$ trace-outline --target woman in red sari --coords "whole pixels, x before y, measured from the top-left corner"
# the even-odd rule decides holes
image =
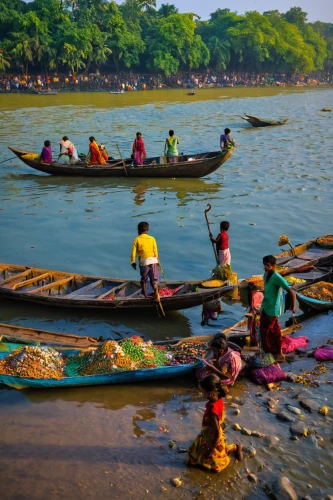
[[[136,134],[136,138],[133,144],[132,150],[134,157],[135,162],[139,165],[143,165],[144,164],[143,160],[146,156],[145,146],[143,141],[141,132],[137,132]]]
[[[88,156],[89,158],[87,164],[92,165],[102,165],[106,164],[106,161],[103,156],[94,137],[92,135],[89,139],[90,142],[89,147],[89,151]]]

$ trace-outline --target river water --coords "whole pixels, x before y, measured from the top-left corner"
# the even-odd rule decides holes
[[[233,269],[242,277],[261,273],[262,255],[278,252],[277,242],[279,234],[288,234],[294,245],[332,230],[333,114],[321,112],[321,107],[333,107],[333,89],[259,89],[202,89],[192,98],[183,90],[136,92],[119,95],[103,93],[68,93],[55,96],[0,95],[0,159],[12,158],[8,144],[40,152],[44,139],[50,139],[56,155],[60,138],[67,134],[81,152],[87,152],[90,134],[106,145],[111,156],[117,156],[116,143],[125,157],[129,155],[136,131],[142,131],[148,156],[161,155],[163,143],[171,127],[180,138],[180,152],[193,153],[218,149],[220,135],[225,127],[231,128],[237,147],[231,159],[218,171],[203,179],[94,179],[51,177],[34,171],[16,159],[3,163],[0,170],[0,215],[2,223],[2,237],[0,241],[0,261],[80,273],[138,279],[138,274],[130,266],[129,254],[138,221],[147,220],[150,224],[150,233],[156,237],[162,264],[167,279],[196,279],[208,277],[214,261],[204,216],[208,202],[213,206],[210,215],[216,235],[222,219],[230,221],[229,235]],[[173,430],[178,439],[190,442],[198,429],[202,399],[190,382],[174,382],[138,387],[69,389],[65,391],[19,392],[0,389],[3,447],[7,460],[1,460],[0,469],[7,474],[6,498],[44,498],[48,493],[55,498],[102,498],[107,495],[119,496],[169,495],[160,481],[185,472],[181,456],[167,451],[170,434],[158,435],[159,426]],[[163,320],[153,313],[137,314],[114,314],[52,309],[1,301],[0,321],[58,331],[118,338],[135,332],[153,339],[178,337],[216,332],[238,321],[244,312],[240,304],[223,303],[224,312],[212,327],[200,327],[201,309],[197,308],[171,313]],[[220,479],[224,498],[239,498],[251,488],[242,482],[225,491],[225,477],[232,477],[240,471],[232,466],[224,478],[214,479],[215,489],[206,498],[218,498]],[[290,118],[286,126],[255,129],[236,116],[245,112],[272,119]],[[188,488],[181,492],[186,496],[194,496],[210,477],[188,473]],[[241,394],[242,384],[233,389]]]

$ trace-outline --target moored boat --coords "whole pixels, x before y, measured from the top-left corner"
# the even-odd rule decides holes
[[[314,284],[316,285],[314,288],[313,284],[303,287],[296,292],[297,299],[299,303],[301,309],[306,313],[310,311],[315,312],[326,312],[333,309],[333,286],[332,282],[326,281],[321,281]]]
[[[140,282],[136,281],[96,276],[90,276],[67,272],[62,272],[25,266],[20,266],[8,264],[0,264],[0,296],[12,299],[37,303],[44,305],[60,307],[106,309],[115,311],[126,310],[140,310],[155,309],[157,304],[153,295],[146,298],[142,295]],[[160,300],[164,310],[175,310],[184,309],[200,305],[204,302],[220,298],[235,287],[226,285],[211,289],[200,288],[201,280],[193,281],[177,281],[162,283],[159,288],[160,294]],[[153,289],[148,290],[148,294],[153,293]]]
[[[167,379],[190,375],[194,370],[202,365],[201,359],[191,363],[140,369],[116,372],[112,372],[105,374],[64,377],[60,379],[48,379],[28,378],[12,375],[0,374],[0,383],[4,384],[17,389],[32,388],[48,388],[119,384],[134,383],[145,381]],[[40,344],[54,348],[64,356],[70,356],[90,350],[95,350],[102,342],[97,339],[89,348],[78,349],[77,336],[72,335],[68,335],[68,343],[65,339],[66,335],[43,331],[36,330],[36,341]],[[25,346],[27,344],[19,343],[19,335],[28,335],[24,330],[29,330],[30,340],[30,346],[32,342],[33,330],[9,325],[0,325],[0,332],[4,332],[5,335],[0,343],[0,359],[10,354],[15,350]],[[163,345],[171,345],[175,346],[187,344],[206,344],[212,340],[216,334],[194,337],[189,337],[178,340],[169,340],[153,342],[154,346]],[[238,329],[248,320],[244,320],[224,331],[227,337],[233,338],[232,330]],[[289,334],[302,326],[294,325],[281,331],[283,335]],[[42,339],[52,341],[53,336],[53,343],[44,343]],[[57,346],[56,343],[60,341],[65,346]],[[8,342],[9,339],[15,340],[15,343]],[[10,336],[11,330],[13,330],[14,337]],[[75,339],[73,346],[68,345]]]
[[[30,167],[36,170],[53,175],[78,176],[101,177],[107,176],[120,177],[150,177],[173,178],[201,178],[214,172],[230,158],[234,148],[231,149],[226,152],[217,151],[197,154],[179,155],[177,163],[165,163],[165,157],[155,157],[145,158],[143,166],[133,165],[133,158],[125,159],[111,159],[104,165],[89,165],[83,161],[78,162],[74,164],[63,164],[55,162],[51,164],[41,163],[35,158],[36,154],[30,151],[25,150],[10,146],[9,149],[23,162]]]
[[[281,275],[289,274],[294,269],[301,268],[308,265],[325,266],[333,262],[333,248],[325,248],[318,243],[318,240],[326,237],[330,237],[333,235],[325,235],[325,236],[307,241],[279,254],[275,255],[277,261],[277,265],[281,267],[279,271]]]

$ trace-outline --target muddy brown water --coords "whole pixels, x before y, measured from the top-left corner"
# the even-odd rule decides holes
[[[184,90],[140,92],[116,96],[103,93],[68,93],[48,96],[0,95],[1,113],[0,146],[1,160],[12,156],[6,147],[11,144],[39,151],[45,139],[49,137],[55,150],[62,135],[67,134],[82,152],[86,152],[89,135],[93,134],[116,156],[115,143],[127,157],[137,129],[143,132],[148,155],[159,155],[169,128],[174,128],[181,141],[181,151],[193,153],[217,149],[221,131],[228,125],[238,145],[232,158],[220,170],[205,179],[118,179],[68,179],[38,174],[15,159],[0,166],[0,214],[2,225],[0,244],[0,261],[90,274],[137,278],[129,263],[130,246],[140,220],[148,220],[158,243],[163,267],[168,279],[194,279],[207,277],[213,265],[213,257],[203,213],[209,202],[213,207],[210,215],[214,234],[221,219],[230,220],[230,242],[233,269],[242,277],[261,272],[262,255],[278,252],[277,241],[279,234],[288,234],[294,244],[331,231],[333,114],[319,112],[322,107],[332,106],[333,89],[204,89],[189,97]],[[277,421],[264,404],[265,391],[244,381],[238,381],[230,394],[244,400],[239,417],[227,410],[227,436],[230,442],[252,443],[258,451],[254,458],[231,466],[219,477],[184,467],[184,455],[169,447],[169,439],[176,440],[176,445],[186,448],[199,431],[205,402],[192,379],[122,387],[100,387],[23,392],[0,388],[0,468],[2,480],[1,498],[117,498],[173,497],[176,493],[169,480],[182,474],[183,484],[176,494],[185,498],[243,498],[266,498],[262,486],[280,475],[288,475],[301,495],[328,493],[332,487],[332,423],[330,417],[304,416],[307,422],[319,422],[318,434],[324,441],[311,437],[295,442],[290,440],[289,425]],[[44,308],[1,300],[0,321],[58,331],[117,338],[136,333],[152,339],[173,338],[217,332],[240,319],[245,312],[239,303],[224,303],[220,319],[208,327],[200,327],[200,308],[170,313],[164,321],[155,314],[116,314]],[[275,119],[289,117],[288,125],[255,130],[237,117],[244,112]],[[243,436],[231,429],[231,421],[279,438],[278,443],[267,448],[259,438]],[[332,325],[328,324],[319,332],[308,326],[313,346],[332,336]],[[307,392],[320,402],[330,402],[332,392],[329,383]],[[281,392],[282,405],[300,390],[301,386],[282,384],[288,392]],[[297,371],[314,365],[313,360],[299,360],[291,368]],[[245,468],[258,475],[259,483],[256,487],[247,480]],[[332,371],[321,377],[332,381]]]

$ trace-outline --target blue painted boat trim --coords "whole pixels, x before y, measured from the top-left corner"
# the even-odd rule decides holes
[[[308,297],[296,292],[296,295],[306,302],[315,303],[313,304],[327,305],[333,307],[333,302],[329,301],[323,301],[309,297]]]
[[[132,383],[160,379],[167,379],[190,374],[193,370],[202,366],[202,361],[197,361],[196,363],[173,366],[165,366],[154,368],[135,370],[99,375],[94,375],[74,377],[65,377],[59,380],[55,379],[41,379],[23,378],[16,376],[6,375],[0,374],[0,383],[19,389],[30,388],[54,388],[99,385],[110,385]]]

